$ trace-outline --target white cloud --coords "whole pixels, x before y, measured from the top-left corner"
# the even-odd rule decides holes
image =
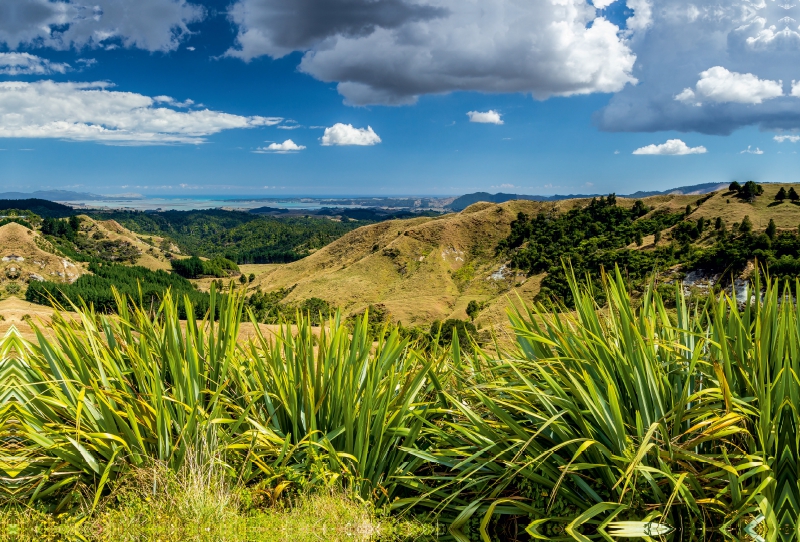
[[[0,53],[0,74],[13,76],[20,75],[46,75],[54,73],[63,74],[71,70],[70,64],[52,62],[46,59],[27,53]]]
[[[690,148],[681,139],[672,139],[661,145],[652,144],[632,151],[634,155],[664,155],[673,156],[697,154],[703,154],[707,153],[707,149],[702,146]]]
[[[796,135],[776,135],[773,139],[777,142],[782,143],[788,141],[792,143],[796,143],[800,140],[800,136]]]
[[[604,9],[612,4],[617,1],[615,0],[593,0],[592,3],[597,9]]]
[[[181,41],[189,32],[188,25],[203,19],[205,11],[202,7],[180,0],[75,0],[71,1],[31,0],[5,0],[0,3],[0,43],[13,50],[22,45],[35,45],[61,49],[104,46],[115,47],[117,41],[126,47],[134,47],[150,51],[168,51],[177,49]]]
[[[304,128],[304,126],[297,124],[287,125],[283,125],[277,126],[278,129],[285,130],[292,130]]]
[[[253,116],[247,117],[208,110],[179,111],[158,105],[154,98],[131,92],[112,91],[110,83],[58,83],[51,81],[34,82],[0,82],[0,138],[54,138],[78,141],[95,141],[110,144],[126,144],[143,145],[205,142],[207,136],[230,129],[277,125],[282,119]]]
[[[381,139],[373,130],[369,125],[366,129],[360,128],[356,128],[349,124],[336,123],[334,126],[326,128],[321,140],[322,146],[369,146],[381,143]]]
[[[272,143],[268,146],[259,148],[253,152],[260,153],[266,153],[287,154],[297,152],[306,149],[306,146],[295,144],[290,138],[282,143]]]
[[[760,148],[752,149],[752,147],[748,145],[748,148],[740,152],[740,154],[747,154],[762,155],[765,153]]]
[[[584,0],[486,0],[466,2],[462,0],[304,0],[288,4],[283,0],[237,0],[229,13],[238,30],[237,46],[226,54],[248,60],[264,55],[276,58],[296,50],[305,52],[299,69],[325,82],[338,82],[338,89],[348,103],[356,105],[381,104],[397,105],[414,103],[420,95],[465,91],[531,93],[538,99],[601,92],[615,92],[636,81],[631,72],[636,59],[620,29]]]
[[[800,79],[796,68],[800,63],[800,19],[797,3],[774,0],[737,0],[733,2],[714,0],[627,0],[628,7],[643,5],[627,23],[628,29],[648,10],[650,23],[630,36],[629,46],[637,58],[635,74],[640,84],[627,86],[611,98],[607,106],[595,115],[594,120],[599,129],[610,131],[648,132],[672,131],[729,134],[744,126],[754,125],[763,130],[788,131],[800,128],[800,100],[790,94],[788,82]]]
[[[697,100],[724,103],[761,104],[763,101],[783,96],[782,81],[763,80],[750,73],[740,73],[732,72],[721,66],[716,66],[700,73],[701,78],[697,83],[694,91],[689,87],[674,98],[679,101],[690,102]]]
[[[504,123],[501,117],[501,114],[494,110],[490,110],[486,112],[471,111],[467,113],[471,123],[485,123],[490,124],[503,125]]]

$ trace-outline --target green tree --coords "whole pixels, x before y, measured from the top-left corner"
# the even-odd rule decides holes
[[[701,234],[704,232],[706,223],[703,217],[699,217],[697,223],[697,229],[699,234]]]
[[[783,202],[787,197],[787,192],[784,187],[781,187],[774,199],[779,202]]]
[[[742,233],[748,233],[752,232],[753,226],[751,221],[748,215],[746,215],[743,220],[742,222],[739,226],[739,231]]]
[[[643,244],[643,238],[641,232],[637,230],[635,234],[635,242],[637,246],[641,247]]]
[[[479,314],[481,309],[480,304],[475,300],[471,300],[468,304],[467,309],[466,307],[466,312],[471,321],[474,321]]]
[[[755,201],[755,198],[763,193],[763,188],[759,185],[752,181],[747,181],[739,192],[739,196],[749,202]]]
[[[654,245],[656,245],[660,242],[662,237],[662,233],[661,230],[657,230],[654,235]]]
[[[692,212],[691,205],[687,205],[685,209],[685,216],[689,216]]]
[[[800,196],[796,191],[794,187],[791,187],[788,192],[788,197],[792,202],[800,200]]]
[[[741,190],[741,186],[737,181],[733,181],[729,186],[729,191],[732,192],[737,192],[737,193]]]
[[[250,273],[248,277],[248,282],[251,283],[256,279],[254,278],[256,278],[254,273]]]
[[[718,230],[722,229],[724,227],[724,223],[721,217],[717,217],[715,223],[715,229]]]
[[[243,285],[247,284],[247,277],[243,274],[242,273],[239,277],[239,282]]]
[[[770,219],[768,226],[765,232],[768,237],[772,240],[774,240],[777,233],[777,228],[775,223],[773,219]]]
[[[204,272],[204,264],[197,256],[193,256],[190,258],[181,260],[179,259],[174,259],[171,261],[171,265],[174,272],[183,277],[191,279],[200,277]]]

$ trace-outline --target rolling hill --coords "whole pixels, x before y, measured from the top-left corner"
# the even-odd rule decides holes
[[[527,276],[511,269],[506,256],[494,254],[496,245],[509,234],[512,222],[520,211],[530,216],[540,212],[559,214],[589,204],[586,199],[547,202],[514,200],[500,204],[477,203],[460,212],[439,217],[392,221],[359,228],[304,259],[287,265],[265,267],[253,286],[268,290],[292,288],[287,302],[298,302],[315,296],[355,314],[371,304],[382,304],[394,320],[409,325],[424,325],[438,319],[466,318],[466,305],[473,299],[484,305],[476,323],[486,325],[506,322],[505,311],[517,295],[529,302],[538,293],[543,274]],[[742,222],[747,214],[753,224],[754,232],[764,231],[772,217],[779,231],[795,232],[800,224],[800,206],[789,202],[776,204],[774,197],[781,186],[764,184],[764,194],[751,204],[722,189],[702,195],[662,195],[642,198],[651,211],[644,219],[656,213],[683,213],[688,205],[692,211],[684,220],[695,221],[702,216],[706,223],[713,223],[719,217],[730,227]],[[644,238],[640,247],[633,242],[626,248],[637,251],[655,250],[653,234]],[[693,246],[709,246],[715,238],[710,233],[693,241]],[[634,199],[617,198],[618,206],[630,208],[634,203]],[[667,242],[671,232],[667,228],[660,246]]]

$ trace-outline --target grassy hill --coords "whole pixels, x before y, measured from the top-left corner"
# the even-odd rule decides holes
[[[55,254],[51,245],[38,233],[20,224],[13,222],[0,226],[0,296],[20,293],[29,281],[45,280],[60,283],[73,282],[86,272],[84,268],[69,258]]]
[[[739,275],[743,272],[742,258],[766,261],[780,257],[784,276],[800,258],[800,242],[795,242],[800,224],[800,204],[774,201],[781,185],[763,185],[763,193],[751,201],[726,190],[705,194],[652,196],[638,200],[618,197],[612,205],[599,198],[615,218],[609,224],[589,216],[593,200],[579,199],[544,202],[515,200],[500,204],[477,203],[457,214],[386,221],[357,228],[298,261],[281,265],[242,265],[244,276],[255,275],[249,291],[280,292],[280,304],[297,307],[316,298],[353,315],[377,304],[390,319],[408,326],[426,326],[435,320],[466,319],[470,301],[479,306],[476,322],[479,326],[498,326],[506,323],[505,309],[519,297],[529,302],[539,294],[542,286],[563,298],[564,289],[553,288],[554,282],[564,282],[559,274],[562,257],[574,261],[579,272],[599,273],[600,264],[608,269],[618,263],[627,271],[638,265],[632,284],[656,269],[669,279],[682,279],[682,274],[696,268]],[[168,238],[129,230],[116,221],[80,216],[80,229],[73,242],[21,231],[26,228],[13,223],[5,227],[37,241],[37,249],[69,260],[70,250],[77,251],[73,262],[100,262],[136,265],[155,271],[170,269],[170,259],[180,251]],[[537,238],[533,229],[560,223],[559,230]],[[764,249],[773,242],[763,238],[771,219],[775,225],[773,252]],[[546,266],[532,264],[531,253],[546,254]],[[736,263],[720,270],[711,265],[715,258]],[[740,234],[739,227],[746,217],[752,225],[751,233]],[[193,281],[200,291],[208,289],[212,278]],[[524,238],[518,236],[522,217],[530,222]],[[700,221],[704,224],[702,231],[691,232]],[[84,274],[89,267],[76,266]],[[724,232],[714,229],[721,222]],[[660,241],[655,243],[656,228]]]
[[[466,318],[465,308],[471,299],[487,304],[490,320],[503,311],[494,305],[504,305],[504,295],[515,289],[524,297],[531,298],[538,290],[538,277],[528,278],[504,267],[504,259],[495,255],[496,245],[510,233],[510,225],[519,212],[535,213],[543,209],[565,209],[577,205],[577,201],[550,203],[527,201],[513,201],[501,204],[478,203],[460,213],[431,218],[391,221],[360,228],[300,261],[281,266],[272,266],[257,278],[254,286],[267,290],[294,288],[286,300],[293,303],[315,296],[355,313],[373,304],[382,304],[393,319],[407,325],[424,324],[451,317]]]
[[[586,198],[554,202],[512,201],[500,204],[478,203],[461,212],[440,217],[392,221],[360,228],[302,260],[290,264],[265,268],[253,285],[266,290],[293,289],[285,300],[296,303],[315,296],[355,313],[370,305],[382,304],[394,320],[408,325],[423,324],[448,318],[466,318],[467,304],[474,299],[483,306],[476,323],[487,325],[505,322],[505,310],[518,295],[529,302],[537,295],[545,273],[527,275],[510,267],[508,254],[497,254],[495,248],[511,233],[511,225],[520,212],[532,217],[540,213],[557,216],[590,203]],[[800,205],[787,202],[778,204],[773,200],[781,186],[763,185],[764,193],[751,203],[725,190],[703,195],[661,195],[641,199],[648,211],[639,221],[665,215],[679,216],[680,222],[695,223],[700,217],[713,226],[719,216],[730,231],[749,216],[755,234],[763,232],[772,218],[780,231],[796,232],[800,223]],[[672,260],[665,260],[661,271],[682,270],[678,262],[697,258],[704,247],[712,247],[717,238],[712,226],[681,252],[680,246]],[[641,246],[632,241],[621,249],[645,256],[673,245],[671,226],[663,230],[658,248],[654,243],[654,234],[643,236]],[[637,200],[617,198],[618,207],[630,209]]]

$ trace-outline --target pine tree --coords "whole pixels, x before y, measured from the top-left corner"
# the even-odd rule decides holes
[[[704,233],[705,225],[705,221],[703,217],[700,217],[697,222],[697,229],[700,234]]]
[[[643,239],[642,235],[640,231],[636,231],[635,236],[635,242],[637,246],[641,247],[643,244]]]
[[[656,245],[660,242],[662,237],[662,233],[661,230],[657,230],[654,235],[654,245]]]
[[[738,192],[741,190],[741,186],[737,181],[733,181],[729,186],[729,191],[732,192]]]
[[[774,240],[775,237],[777,233],[777,228],[775,223],[773,219],[770,219],[768,226],[766,229],[766,233],[769,238]]]
[[[783,202],[787,197],[787,193],[784,187],[781,187],[775,197],[775,200],[779,202]]]
[[[739,231],[742,233],[749,233],[751,232],[753,227],[750,219],[748,215],[746,215],[743,220],[741,224],[739,226]]]
[[[788,197],[792,202],[799,200],[800,198],[794,187],[791,187],[788,192]]]
[[[721,217],[717,217],[716,220],[715,225],[715,229],[718,230],[722,229],[724,227],[724,223]]]
[[[692,212],[691,205],[687,205],[685,209],[685,215],[687,216],[691,214]]]

